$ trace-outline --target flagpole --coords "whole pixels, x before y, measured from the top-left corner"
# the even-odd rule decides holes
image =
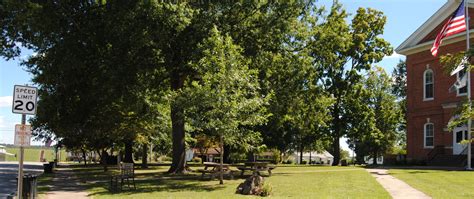
[[[470,116],[471,114],[471,104],[472,106],[471,99],[471,74],[470,67],[467,67],[467,71],[468,75],[467,75],[468,95],[468,100],[469,104],[468,111],[469,109],[468,129],[468,137],[467,139],[469,140],[467,156],[467,166],[466,170],[472,170],[471,165],[471,132],[472,120]],[[470,37],[469,16],[469,12],[468,7],[469,1],[464,0],[465,11],[466,29],[466,52],[468,52],[470,48]],[[470,60],[468,57],[468,62],[470,66]]]

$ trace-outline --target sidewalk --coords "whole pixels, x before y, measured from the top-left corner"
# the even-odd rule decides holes
[[[422,192],[417,190],[404,182],[388,174],[387,170],[385,169],[366,169],[372,176],[376,178],[376,179],[392,197],[392,198],[397,199],[429,199],[432,198]]]
[[[70,168],[57,168],[54,174],[54,177],[50,186],[50,191],[46,192],[45,198],[48,199],[85,199],[89,198],[85,187],[79,181],[75,176],[75,175]]]

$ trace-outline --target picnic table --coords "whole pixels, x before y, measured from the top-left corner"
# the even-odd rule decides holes
[[[241,170],[241,176],[243,176],[245,171],[252,171],[254,175],[255,174],[261,175],[260,174],[261,171],[267,171],[270,177],[272,173],[272,170],[276,168],[276,165],[273,165],[268,162],[247,162],[243,165],[239,166],[236,167],[240,170]]]
[[[202,173],[201,179],[202,178],[204,178],[205,174],[210,174],[210,179],[213,179],[220,174],[220,165],[219,163],[211,162],[204,162],[203,165],[204,165],[204,169],[198,169],[197,171]],[[223,174],[229,176],[233,179],[233,176],[232,171],[229,164],[223,164],[222,169]]]

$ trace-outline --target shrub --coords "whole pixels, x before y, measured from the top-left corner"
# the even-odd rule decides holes
[[[289,159],[288,160],[281,162],[284,164],[293,164],[293,161]]]
[[[273,189],[270,183],[269,182],[265,182],[263,186],[261,191],[260,196],[267,197],[265,196],[270,196],[272,193]]]
[[[304,160],[300,162],[302,163],[300,164],[306,165],[308,163],[306,162],[308,161]]]
[[[196,163],[201,163],[202,161],[203,160],[199,157],[195,157],[191,160]]]
[[[276,164],[281,161],[282,158],[281,155],[280,151],[278,149],[274,149],[270,151],[272,151],[272,159],[274,160],[270,161],[270,162],[274,164]]]
[[[160,158],[162,162],[167,162],[172,161],[172,158],[167,156],[163,156]]]

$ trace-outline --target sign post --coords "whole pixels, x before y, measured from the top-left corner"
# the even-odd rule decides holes
[[[20,146],[19,159],[18,184],[18,193],[17,195],[19,199],[23,198],[23,169],[24,149],[23,145],[29,145],[30,141],[31,130],[31,126],[28,128],[26,125],[26,114],[32,115],[36,115],[37,93],[37,88],[28,86],[14,85],[13,99],[12,110],[13,113],[22,114],[21,125],[15,125],[15,144]]]

